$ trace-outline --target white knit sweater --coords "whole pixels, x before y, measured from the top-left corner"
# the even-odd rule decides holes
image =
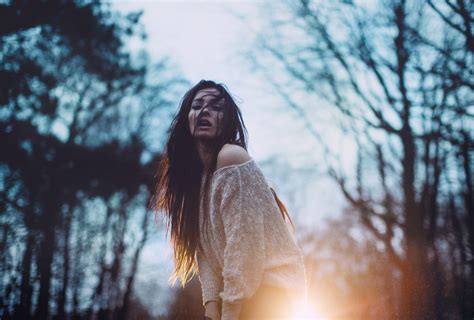
[[[284,220],[267,182],[261,170],[253,158],[243,163],[220,168],[213,173],[209,195],[209,209],[207,221],[209,225],[207,237],[202,237],[203,253],[199,248],[196,255],[202,291],[203,303],[213,300],[222,302],[221,320],[238,320],[243,303],[255,293],[262,283],[294,290],[294,297],[306,299],[307,293],[305,269],[301,252],[288,226]],[[200,230],[203,230],[203,186],[201,192],[200,221]],[[204,186],[204,178],[201,185]]]

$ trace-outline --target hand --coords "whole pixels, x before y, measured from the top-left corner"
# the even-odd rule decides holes
[[[205,316],[209,317],[213,320],[220,320],[220,307],[218,302],[216,301],[210,301],[206,303],[205,308]]]

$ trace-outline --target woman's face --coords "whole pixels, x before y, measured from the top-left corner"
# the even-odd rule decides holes
[[[216,88],[206,88],[198,91],[193,99],[188,116],[190,131],[195,138],[200,139],[205,139],[214,138],[219,135],[222,131],[224,112],[224,98]]]

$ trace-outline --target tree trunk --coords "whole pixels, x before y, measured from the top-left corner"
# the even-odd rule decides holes
[[[463,168],[465,179],[465,183],[464,181],[465,188],[463,196],[466,210],[467,210],[466,222],[467,228],[468,243],[470,254],[468,265],[470,270],[468,275],[466,275],[469,280],[466,284],[468,292],[467,301],[467,305],[463,307],[466,312],[465,316],[469,316],[474,314],[474,240],[474,201],[472,165],[472,158],[470,152],[472,152],[472,141],[468,132],[464,130],[462,132],[463,139],[461,147],[461,155],[463,163]]]
[[[65,310],[65,304],[67,300],[67,292],[69,280],[69,265],[70,261],[69,256],[69,239],[71,223],[71,218],[68,212],[68,215],[64,222],[64,236],[63,243],[64,241],[63,256],[63,282],[61,291],[59,295],[58,302],[58,319],[66,319]]]
[[[133,285],[138,265],[140,254],[147,240],[148,236],[148,212],[145,212],[142,224],[143,236],[135,251],[132,263],[132,267],[129,275],[127,281],[126,289],[123,296],[123,300],[121,310],[119,313],[119,320],[123,320],[127,319],[128,310],[129,306],[130,298],[133,291]]]
[[[423,226],[423,218],[421,213],[416,204],[414,183],[415,153],[415,147],[410,129],[408,127],[403,129],[402,136],[402,141],[404,148],[402,186],[403,184],[405,220],[404,226],[405,244],[405,252],[406,252],[402,276],[401,292],[402,296],[402,302],[401,319],[422,319],[427,315],[426,300],[425,257],[426,257],[425,234]]]
[[[34,242],[35,242],[34,236],[32,230],[29,230],[28,232],[25,251],[23,256],[22,265],[22,278],[20,287],[21,291],[20,298],[20,303],[17,310],[16,314],[19,319],[30,319],[31,315],[32,292],[31,279],[31,267],[33,251]]]
[[[411,102],[409,98],[406,83],[406,70],[410,55],[406,42],[406,12],[405,1],[396,2],[394,9],[394,20],[398,33],[394,39],[397,60],[396,69],[399,90],[401,95],[402,109],[400,113],[402,124],[400,136],[403,149],[402,168],[402,179],[403,201],[405,216],[404,230],[405,240],[405,259],[402,277],[402,302],[401,319],[422,319],[427,317],[426,296],[425,288],[426,284],[425,275],[426,240],[423,224],[423,217],[421,209],[417,206],[415,184],[416,146],[410,122],[411,116]]]
[[[455,286],[454,290],[458,296],[459,313],[464,317],[469,315],[466,309],[466,304],[467,288],[466,284],[463,280],[463,270],[465,269],[467,258],[465,247],[463,243],[463,236],[462,227],[458,215],[456,208],[454,197],[451,195],[449,199],[449,211],[451,223],[455,232],[454,233],[456,244],[459,250],[459,254],[460,260],[458,263],[456,258],[452,258],[453,268],[453,282]],[[454,257],[456,250],[452,249]],[[455,264],[458,264],[457,268],[456,268]],[[460,279],[461,281],[457,280]]]
[[[60,206],[58,199],[58,195],[53,188],[51,188],[47,191],[48,195],[45,199],[45,203],[43,215],[43,221],[41,221],[43,232],[43,240],[38,255],[38,268],[40,280],[39,279],[40,285],[37,311],[35,318],[40,320],[47,319],[49,315],[50,289],[52,273],[52,265],[56,243],[56,238],[55,234],[58,214]]]

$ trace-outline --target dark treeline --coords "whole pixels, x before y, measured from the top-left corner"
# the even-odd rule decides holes
[[[399,0],[360,2],[356,1],[316,1],[300,0],[282,4],[287,15],[276,15],[269,30],[261,34],[251,60],[265,74],[288,104],[305,122],[307,128],[327,151],[329,173],[350,205],[342,219],[331,222],[331,227],[324,233],[309,233],[303,241],[313,248],[307,257],[313,289],[324,290],[320,301],[324,301],[327,315],[361,319],[471,319],[474,315],[474,265],[473,120],[474,6],[472,1],[456,0],[417,1]],[[321,128],[325,124],[309,114],[333,114],[341,126],[341,130],[356,142],[358,163],[352,173],[338,167],[338,157],[333,156]],[[286,82],[276,80],[276,69],[285,75]],[[351,236],[352,226],[358,226],[359,235]],[[297,92],[305,92],[305,102],[295,96]],[[292,40],[280,35],[294,33]]]
[[[112,11],[109,5],[93,1],[52,1],[9,1],[0,5],[0,179],[0,244],[0,318],[5,319],[75,319],[92,318],[107,319],[150,318],[149,312],[140,303],[134,294],[134,285],[140,254],[154,226],[153,216],[147,209],[156,164],[160,156],[157,146],[163,139],[150,120],[170,114],[176,92],[185,82],[176,76],[169,77],[170,69],[166,60],[152,64],[144,53],[132,55],[126,47],[126,41],[133,37],[146,38],[139,21],[140,12],[123,15]]]

